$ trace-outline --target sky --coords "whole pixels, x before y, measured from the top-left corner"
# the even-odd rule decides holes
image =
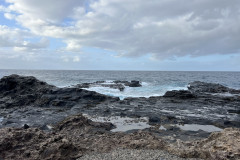
[[[148,70],[171,71],[240,71],[240,0],[124,0],[0,0],[0,69],[25,69],[76,70]]]

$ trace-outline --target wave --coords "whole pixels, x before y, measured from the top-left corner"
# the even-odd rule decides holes
[[[152,96],[163,96],[167,91],[176,90],[187,90],[187,86],[181,87],[161,85],[154,85],[146,82],[142,82],[142,87],[128,87],[126,86],[124,91],[119,91],[118,89],[108,88],[109,87],[94,86],[86,89],[92,91],[93,91],[110,96],[119,97],[122,101],[124,98],[131,97],[144,97],[148,98]]]

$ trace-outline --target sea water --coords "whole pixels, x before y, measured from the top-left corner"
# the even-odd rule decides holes
[[[62,70],[0,70],[0,78],[7,75],[16,74],[27,76],[33,76],[41,80],[53,85],[60,87],[67,87],[81,83],[100,81],[106,81],[107,84],[111,84],[115,80],[128,80],[126,81],[136,80],[140,81],[143,87],[126,87],[124,91],[119,91],[118,89],[114,89],[106,87],[92,87],[87,90],[89,90],[98,92],[107,95],[119,97],[121,99],[128,97],[139,97],[162,96],[166,91],[173,90],[183,90],[187,89],[188,83],[195,81],[199,81],[217,83],[224,85],[231,88],[240,89],[240,72],[201,72],[169,71],[80,71],[76,70],[72,71]]]

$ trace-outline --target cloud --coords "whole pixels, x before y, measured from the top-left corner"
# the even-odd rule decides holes
[[[81,57],[77,56],[64,55],[60,57],[62,60],[62,61],[67,62],[80,62],[80,58]]]
[[[29,31],[16,28],[11,28],[7,26],[3,25],[0,25],[0,47],[4,48],[8,48],[12,49],[17,52],[36,52],[40,50],[46,49],[49,45],[49,41],[48,39],[43,37],[39,40],[35,42],[34,42],[30,39],[35,39],[40,37],[37,37],[31,33]]]
[[[82,47],[95,47],[114,51],[118,53],[118,56],[134,57],[141,56],[148,54],[152,55],[152,59],[168,59],[185,56],[198,56],[216,54],[226,54],[239,53],[240,49],[240,0],[234,0],[229,1],[223,0],[195,0],[191,1],[187,0],[160,0],[156,1],[136,0],[100,0],[96,1],[70,0],[61,0],[55,1],[43,0],[39,1],[35,0],[6,0],[10,4],[6,9],[11,11],[4,16],[10,19],[14,19],[25,28],[29,29],[32,34],[45,37],[61,38],[67,44],[65,50],[68,51],[80,52]],[[24,49],[16,41],[18,49]]]
[[[73,62],[79,62],[80,60],[79,56],[75,56],[74,58],[73,56]]]

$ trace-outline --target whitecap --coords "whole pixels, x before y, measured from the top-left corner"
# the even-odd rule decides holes
[[[93,86],[89,88],[86,89],[92,91],[93,91],[110,96],[119,97],[121,100],[128,97],[144,97],[148,98],[154,96],[163,96],[167,91],[176,90],[186,90],[187,88],[186,86],[182,87],[166,86],[158,86],[147,83],[140,87],[130,87],[126,86],[124,90],[125,91],[120,91],[117,89],[115,89],[107,87],[97,86]]]

